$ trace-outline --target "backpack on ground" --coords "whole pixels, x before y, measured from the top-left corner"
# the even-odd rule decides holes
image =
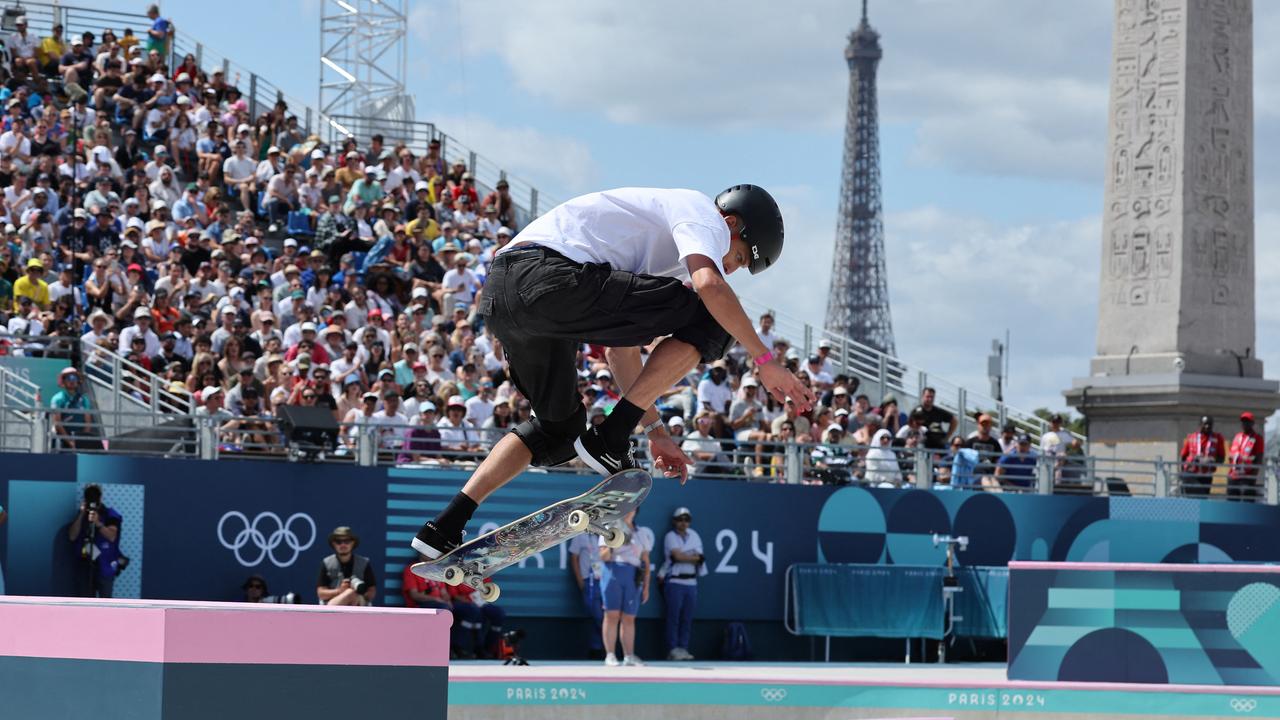
[[[726,625],[722,644],[721,657],[725,660],[740,661],[751,660],[753,655],[746,629],[744,624],[740,622],[731,622]]]

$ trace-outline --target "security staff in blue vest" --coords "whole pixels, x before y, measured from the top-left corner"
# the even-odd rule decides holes
[[[335,553],[322,560],[317,587],[317,594],[321,604],[363,606],[372,604],[376,596],[376,578],[369,558],[354,554],[360,540],[349,526],[339,526],[330,534],[328,540]]]
[[[666,613],[666,631],[665,636],[669,660],[691,660],[695,657],[688,651],[697,592],[697,577],[707,574],[702,542],[698,533],[691,528],[691,511],[686,507],[678,507],[672,514],[673,529],[667,532],[664,539],[664,562],[659,574],[665,580],[663,590]]]

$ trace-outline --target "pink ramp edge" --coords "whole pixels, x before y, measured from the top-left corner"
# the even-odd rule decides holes
[[[1166,572],[1191,572],[1204,573],[1208,572],[1231,573],[1271,573],[1280,574],[1280,565],[1248,564],[1188,564],[1080,562],[1012,561],[1008,563],[1009,570],[1068,570]]]
[[[339,608],[206,602],[37,598],[15,598],[0,598],[0,655],[151,662],[395,666],[447,666],[451,615],[444,611],[387,608]]]

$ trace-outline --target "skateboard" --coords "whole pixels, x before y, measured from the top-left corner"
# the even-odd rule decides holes
[[[479,591],[486,602],[495,602],[500,594],[499,586],[486,578],[505,568],[584,532],[588,532],[601,536],[609,548],[618,548],[626,542],[626,535],[620,524],[622,517],[638,507],[645,499],[652,485],[652,476],[640,469],[628,469],[610,476],[583,494],[553,504],[467,542],[435,560],[413,564],[411,569],[418,576],[456,586],[464,583]]]

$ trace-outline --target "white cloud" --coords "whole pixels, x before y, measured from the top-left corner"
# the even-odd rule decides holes
[[[500,164],[502,169],[545,192],[545,188],[555,188],[575,192],[584,191],[591,186],[596,170],[588,147],[580,140],[549,134],[526,125],[515,126],[501,125],[483,117],[467,116],[437,115],[432,118],[440,126],[455,134],[458,141]],[[556,198],[562,202],[569,197]]]
[[[986,360],[991,341],[1011,330],[1010,396],[1027,410],[1037,406],[1063,407],[1062,391],[1073,377],[1085,374],[1094,351],[1101,219],[1096,216],[1041,224],[997,225],[981,218],[955,214],[930,205],[886,217],[887,247],[891,300],[895,318],[909,318],[911,322],[895,322],[897,347],[903,360],[980,392],[987,391]]]

